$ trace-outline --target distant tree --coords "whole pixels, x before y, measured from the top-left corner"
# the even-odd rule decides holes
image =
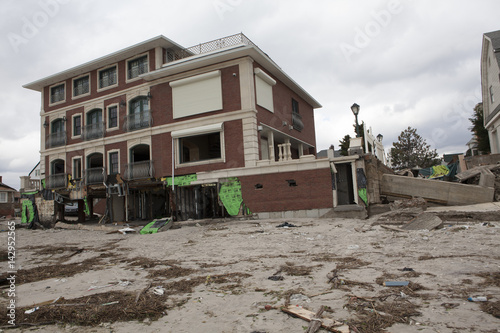
[[[393,168],[398,169],[404,169],[418,167],[423,168],[427,168],[440,163],[436,150],[431,150],[430,147],[422,137],[416,132],[417,130],[410,127],[402,132],[398,137],[398,142],[393,142],[393,147],[390,152]]]
[[[340,154],[343,156],[348,156],[348,150],[350,143],[350,135],[346,134],[343,139],[339,141],[340,145]]]
[[[479,102],[474,108],[473,116],[469,119],[473,125],[469,129],[473,134],[475,136],[478,143],[478,151],[484,154],[488,154],[491,152],[489,138],[487,129],[484,127],[484,123],[483,104]]]

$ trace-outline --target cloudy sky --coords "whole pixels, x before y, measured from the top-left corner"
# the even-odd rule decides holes
[[[0,174],[6,184],[19,189],[19,176],[28,174],[39,160],[40,138],[40,94],[21,87],[26,84],[162,34],[185,47],[242,32],[265,52],[299,84],[324,106],[315,113],[318,151],[333,145],[338,148],[340,139],[347,134],[354,136],[353,124],[354,118],[349,107],[355,102],[361,106],[359,118],[376,134],[383,133],[386,148],[390,147],[404,129],[411,125],[439,154],[464,152],[471,135],[469,118],[476,103],[481,102],[480,85],[480,58],[483,33],[499,30],[500,1],[496,0],[299,0],[146,0],[142,1],[118,0],[0,0],[0,98],[2,102],[0,128]]]

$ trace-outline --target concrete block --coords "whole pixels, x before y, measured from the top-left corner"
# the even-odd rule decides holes
[[[402,227],[403,230],[432,230],[440,226],[443,222],[439,217],[434,214],[430,213],[423,213],[419,215],[414,219],[407,224]]]
[[[495,175],[488,169],[484,169],[480,171],[482,172],[481,173],[479,182],[479,186],[488,187],[494,188],[495,184]]]

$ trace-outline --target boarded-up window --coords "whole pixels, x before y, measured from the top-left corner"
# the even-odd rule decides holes
[[[271,112],[274,112],[273,99],[273,87],[277,82],[259,68],[258,68],[254,70],[255,74],[256,94],[257,100],[257,104],[265,108]]]
[[[173,97],[173,119],[214,111],[223,109],[221,75],[220,71],[211,72],[171,82]]]

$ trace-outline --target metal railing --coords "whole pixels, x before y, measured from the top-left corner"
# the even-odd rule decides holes
[[[66,188],[68,184],[68,174],[66,173],[63,173],[59,174],[49,175],[46,179],[46,185],[47,189],[55,189]]]
[[[104,132],[105,134],[104,127],[104,123],[95,123],[97,124],[92,124],[86,125],[82,127],[82,137],[84,141],[92,140],[104,137]]]
[[[104,88],[115,84],[117,83],[116,74],[99,79],[99,86],[100,88]]]
[[[66,131],[62,131],[60,132],[52,133],[47,136],[46,143],[46,148],[52,148],[61,146],[66,145]]]
[[[173,50],[171,49],[167,50],[165,62],[170,62],[178,60],[192,56],[206,53],[241,44],[247,45],[251,45],[257,47],[255,44],[242,33],[229,36],[203,43],[181,50]]]
[[[154,177],[154,168],[153,164],[154,164],[152,160],[147,160],[149,161],[144,161],[126,164],[125,169],[125,179],[130,180],[145,179]]]
[[[87,82],[80,85],[78,85],[73,88],[74,91],[73,92],[74,96],[78,96],[81,95],[88,93],[89,93],[89,83]]]
[[[127,132],[151,127],[153,121],[150,110],[146,110],[148,111],[143,111],[138,113],[130,114],[125,117],[124,128]]]
[[[57,91],[52,94],[51,94],[50,98],[50,102],[53,103],[60,102],[58,101],[63,101],[65,98],[65,92],[63,91]]]
[[[88,185],[97,184],[101,184],[103,183],[105,179],[106,169],[103,167],[96,167],[94,168],[89,168],[85,170],[85,184]]]

